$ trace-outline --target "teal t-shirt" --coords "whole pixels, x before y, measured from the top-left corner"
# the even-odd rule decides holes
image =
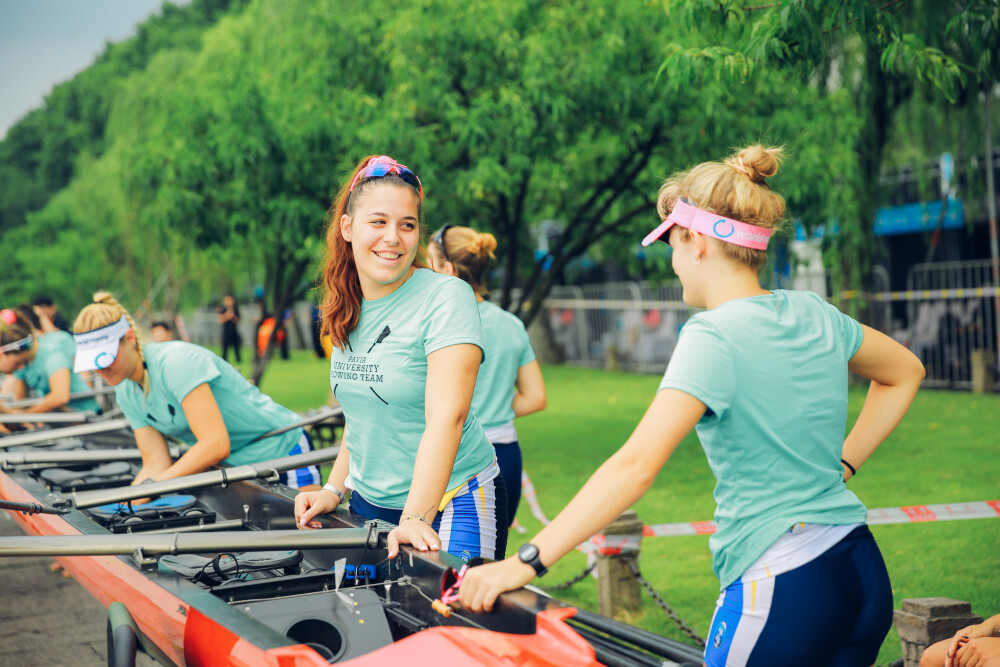
[[[484,301],[478,305],[486,340],[487,360],[480,368],[472,401],[472,410],[483,427],[487,429],[505,424],[515,417],[512,404],[517,376],[519,368],[536,360],[526,330],[520,319],[492,303]]]
[[[223,461],[231,466],[265,461],[287,455],[302,435],[302,429],[295,429],[251,444],[253,439],[267,432],[296,422],[299,418],[294,412],[278,404],[242,377],[236,369],[212,352],[197,345],[181,341],[143,344],[142,350],[150,382],[149,394],[145,395],[141,385],[131,380],[125,380],[116,387],[116,399],[134,430],[148,426],[191,445],[197,440],[190,428],[180,403],[200,384],[208,383],[226,426],[230,440],[230,455]]]
[[[840,462],[847,421],[847,364],[861,346],[862,326],[814,293],[777,290],[771,294],[734,300],[695,315],[684,325],[660,387],[681,390],[699,399],[709,408],[695,427],[717,482],[714,492],[718,532],[710,538],[713,567],[724,589],[737,579],[780,536],[797,522],[833,525],[866,522],[866,507],[844,484]]]
[[[344,409],[347,435],[345,440],[350,453],[349,473],[353,487],[367,500],[383,508],[403,508],[410,488],[418,446],[425,430],[425,397],[428,355],[440,349],[459,344],[473,344],[485,351],[483,328],[472,289],[462,280],[418,268],[402,285],[390,294],[373,301],[363,300],[360,317],[344,349],[332,348],[330,381],[333,393]],[[494,451],[470,408],[447,487],[450,491],[482,471],[494,460]]]
[[[75,342],[72,335],[63,331],[53,331],[38,336],[38,347],[33,361],[12,374],[31,389],[40,395],[46,395],[50,392],[49,377],[63,368],[70,370],[70,393],[86,392],[91,389],[81,377],[73,371],[75,351]],[[70,400],[66,406],[74,410],[98,412],[100,408],[95,398],[86,398]]]

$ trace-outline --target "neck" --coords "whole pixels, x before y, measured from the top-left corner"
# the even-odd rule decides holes
[[[135,363],[131,372],[128,376],[128,379],[130,379],[141,385],[142,383],[145,370],[142,360],[137,353],[135,356]]]
[[[718,271],[713,270],[710,284],[705,289],[705,308],[711,309],[732,300],[768,294],[771,292],[762,288],[756,273],[750,269],[736,266],[726,261],[724,266],[718,267]]]

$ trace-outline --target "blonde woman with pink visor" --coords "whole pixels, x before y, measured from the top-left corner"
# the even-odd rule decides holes
[[[715,477],[718,531],[708,542],[721,589],[705,652],[706,665],[872,665],[891,624],[892,592],[883,559],[866,524],[866,508],[846,484],[904,417],[925,373],[917,358],[892,339],[855,321],[814,293],[763,289],[758,278],[771,236],[784,218],[785,201],[766,184],[777,171],[782,150],[751,146],[720,162],[706,162],[669,178],[660,189],[657,207],[663,223],[645,238],[644,245],[663,240],[672,247],[672,265],[681,282],[685,304],[705,311],[694,314],[685,325],[651,406],[623,446],[601,466],[557,518],[510,559],[469,570],[459,591],[462,604],[473,610],[491,609],[499,593],[525,584],[620,515],[650,488],[660,470],[689,430],[695,428]],[[862,412],[846,437],[848,372],[868,378],[871,384]]]

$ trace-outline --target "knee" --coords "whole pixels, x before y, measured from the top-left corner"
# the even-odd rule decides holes
[[[946,659],[948,648],[951,638],[938,642],[928,647],[921,656],[919,667],[942,667]]]

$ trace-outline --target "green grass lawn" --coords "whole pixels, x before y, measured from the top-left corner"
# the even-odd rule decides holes
[[[927,390],[921,391],[904,422],[849,484],[869,508],[1000,499],[1000,459],[998,449],[1000,395],[985,396]],[[601,462],[623,443],[641,417],[657,388],[660,377],[577,368],[543,367],[550,401],[546,411],[517,420],[526,469],[534,482],[542,508],[550,518],[555,516]],[[904,598],[942,596],[970,601],[974,612],[984,616],[1000,613],[1000,519],[983,519],[951,522],[876,526],[872,529],[884,555],[893,584],[896,609]],[[707,632],[718,591],[705,536],[645,539],[640,564],[644,574],[672,607],[703,637]],[[680,445],[649,492],[633,507],[645,524],[712,519],[714,508],[712,493],[714,480],[694,434]],[[261,385],[264,391],[296,411],[320,406],[329,394],[328,364],[309,353],[294,351],[291,361],[273,360]],[[630,621],[667,637],[685,638],[647,596],[642,612]],[[585,556],[574,552],[555,565],[541,583],[557,583],[579,573],[585,566]],[[590,578],[557,595],[570,603],[596,610],[596,586]],[[541,528],[522,501],[517,518],[529,533],[511,535],[507,553],[512,553]],[[878,662],[884,665],[902,656],[898,637],[893,629],[883,646]],[[865,396],[863,387],[850,391],[850,424],[856,418]],[[240,369],[249,374],[247,353]]]

